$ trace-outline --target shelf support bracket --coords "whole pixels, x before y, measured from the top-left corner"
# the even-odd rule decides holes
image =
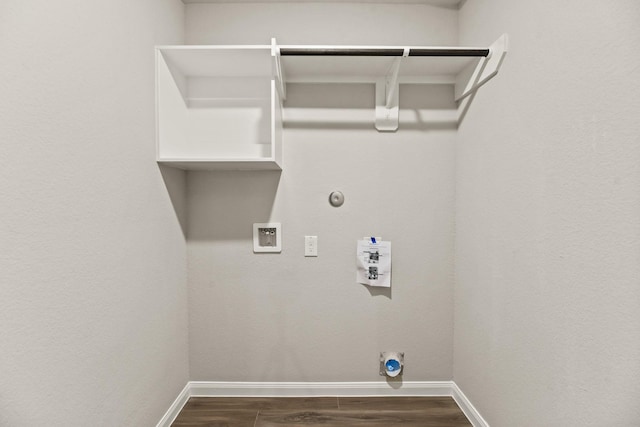
[[[460,101],[467,97],[478,90],[482,86],[498,74],[508,49],[508,39],[507,34],[502,34],[489,48],[489,55],[461,72],[456,78],[455,89],[455,100]]]
[[[409,56],[410,48],[405,48],[402,57],[397,57],[391,67],[389,72],[385,78],[381,79],[376,82],[376,98],[375,121],[375,126],[378,131],[395,131],[398,129],[399,117],[399,84],[398,79],[402,58]]]
[[[285,79],[284,70],[281,63],[281,54],[279,46],[278,46],[275,38],[271,38],[271,53],[273,60],[273,75],[276,80],[276,87],[282,101],[286,100],[286,86]]]

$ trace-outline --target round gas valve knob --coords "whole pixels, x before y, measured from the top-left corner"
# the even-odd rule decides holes
[[[340,207],[344,202],[344,196],[342,192],[338,191],[335,191],[330,194],[329,199],[330,204],[335,207]]]

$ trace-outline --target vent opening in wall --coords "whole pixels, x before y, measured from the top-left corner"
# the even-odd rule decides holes
[[[380,375],[385,376],[390,378],[394,378],[402,374],[403,369],[404,365],[404,352],[381,352],[380,355]]]

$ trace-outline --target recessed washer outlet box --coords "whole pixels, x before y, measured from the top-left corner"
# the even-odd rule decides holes
[[[255,253],[264,253],[268,252],[277,253],[281,252],[282,243],[281,223],[253,223],[253,249]]]

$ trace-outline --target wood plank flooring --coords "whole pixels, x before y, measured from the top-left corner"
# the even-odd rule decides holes
[[[254,397],[248,398],[191,397],[171,426],[178,427],[261,427],[304,426],[306,427],[325,426],[345,427],[350,426],[365,427],[393,426],[410,427],[471,427],[470,423],[451,397],[344,397],[278,398]]]

